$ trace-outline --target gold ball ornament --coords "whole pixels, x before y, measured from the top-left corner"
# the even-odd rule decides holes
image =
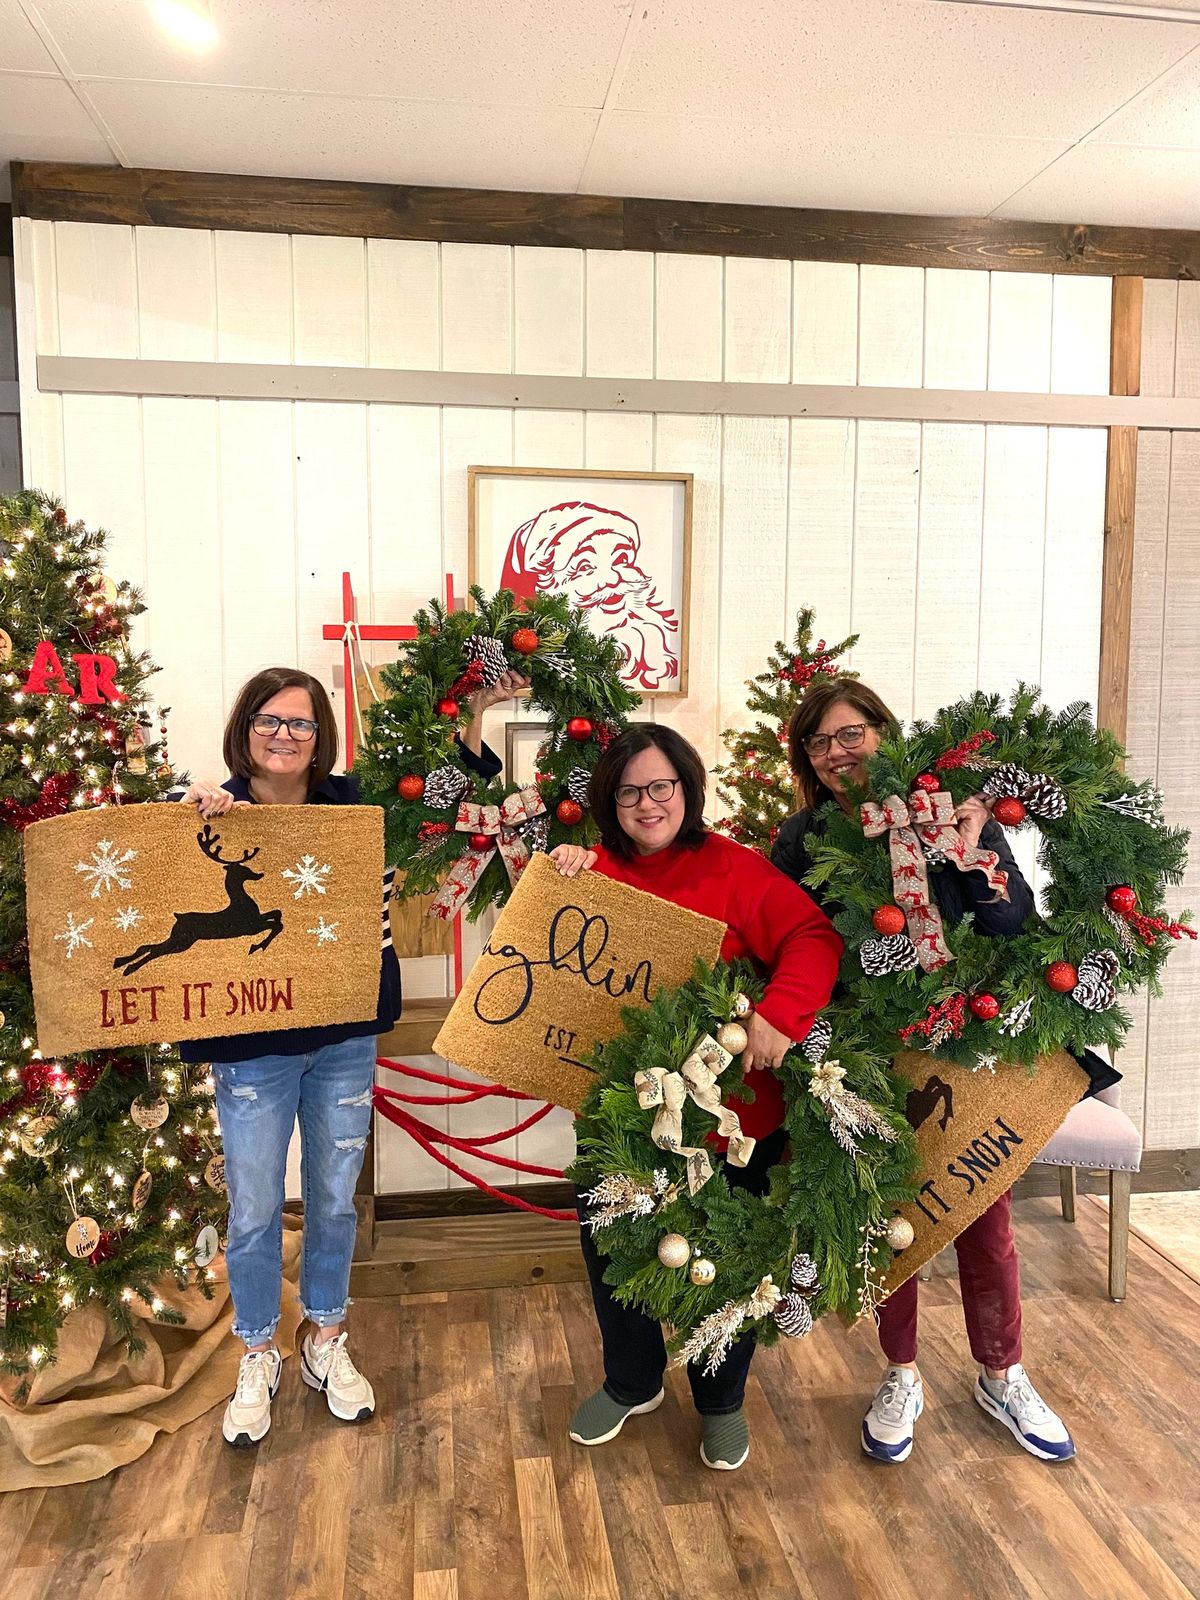
[[[118,598],[119,591],[117,583],[106,574],[99,579],[99,586],[103,600],[110,605]]]
[[[91,1256],[99,1245],[101,1233],[98,1223],[89,1216],[76,1216],[68,1229],[66,1237],[66,1247],[71,1256],[81,1259]]]
[[[166,1099],[160,1096],[153,1099],[137,1098],[130,1107],[130,1115],[135,1124],[141,1129],[148,1131],[158,1128],[166,1122],[169,1115],[169,1106]]]
[[[18,1129],[18,1141],[23,1152],[30,1156],[46,1156],[53,1153],[58,1147],[57,1131],[58,1127],[58,1119],[51,1116],[42,1116],[33,1118]]]
[[[886,1226],[885,1235],[888,1244],[898,1254],[912,1245],[915,1237],[915,1231],[911,1222],[901,1215],[897,1214],[890,1218]]]
[[[661,1264],[672,1269],[677,1269],[687,1264],[691,1253],[691,1248],[687,1239],[678,1233],[670,1233],[661,1239],[657,1247],[657,1255]]]
[[[703,1257],[698,1257],[692,1261],[689,1271],[690,1282],[698,1286],[707,1286],[713,1283],[717,1274],[716,1265],[710,1260]]]
[[[6,662],[13,656],[14,650],[13,640],[6,630],[0,627],[0,662]]]
[[[733,1001],[732,1012],[734,1017],[739,1019],[744,1018],[750,1014],[753,1008],[751,1000],[743,993],[738,993]]]
[[[740,1055],[746,1048],[748,1041],[747,1030],[739,1022],[727,1022],[717,1030],[716,1037],[718,1044],[732,1055]]]

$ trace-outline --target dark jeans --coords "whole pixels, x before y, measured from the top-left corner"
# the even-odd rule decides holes
[[[659,1393],[668,1360],[661,1325],[639,1310],[621,1305],[602,1275],[609,1261],[596,1250],[589,1227],[581,1227],[581,1243],[602,1341],[606,1392],[622,1405],[640,1405]],[[735,1412],[742,1406],[747,1375],[755,1348],[754,1332],[747,1332],[736,1342],[714,1375],[705,1377],[701,1364],[688,1364],[687,1371],[696,1410],[704,1416]],[[766,1192],[768,1170],[777,1163],[786,1142],[786,1130],[780,1129],[759,1141],[746,1168],[737,1168],[720,1159],[729,1187],[742,1187],[759,1196]],[[582,1221],[586,1211],[581,1192],[577,1191],[577,1210]],[[678,1160],[667,1155],[663,1161]]]

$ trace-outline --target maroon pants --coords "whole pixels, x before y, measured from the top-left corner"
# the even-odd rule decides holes
[[[958,1257],[961,1297],[971,1351],[977,1362],[999,1371],[1022,1361],[1019,1265],[1011,1222],[1011,1194],[1005,1194],[954,1240]],[[878,1307],[878,1330],[882,1350],[890,1363],[914,1363],[917,1353],[918,1279],[914,1274]]]

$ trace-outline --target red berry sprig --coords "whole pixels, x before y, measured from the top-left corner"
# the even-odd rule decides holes
[[[936,1005],[929,1005],[925,1018],[898,1030],[900,1039],[907,1043],[915,1034],[928,1039],[936,1035],[939,1043],[950,1037],[960,1038],[965,1022],[967,999],[964,994],[959,993]]]
[[[944,772],[956,769],[966,765],[971,756],[975,755],[984,745],[995,741],[995,735],[989,731],[984,730],[961,742],[936,759],[934,765],[936,772]]]

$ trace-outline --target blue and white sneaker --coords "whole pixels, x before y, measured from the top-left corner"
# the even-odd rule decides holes
[[[1064,1423],[1041,1398],[1020,1364],[1009,1366],[1006,1379],[992,1379],[981,1373],[975,1384],[974,1397],[982,1409],[1010,1430],[1022,1448],[1039,1459],[1050,1461],[1068,1460],[1075,1455],[1075,1445]]]
[[[914,1427],[923,1410],[923,1386],[920,1376],[907,1368],[893,1366],[886,1370],[863,1422],[861,1440],[863,1450],[874,1459],[896,1465],[906,1460],[912,1451]]]

